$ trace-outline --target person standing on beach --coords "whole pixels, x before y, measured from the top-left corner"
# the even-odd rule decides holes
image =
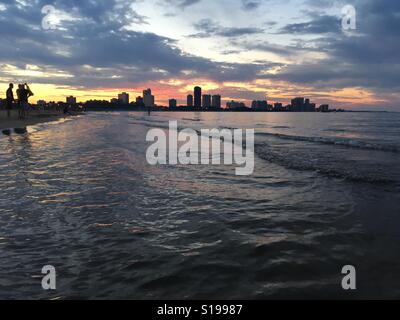
[[[9,119],[11,116],[11,111],[13,107],[14,97],[13,91],[13,87],[14,87],[12,83],[11,84],[10,82],[9,87],[6,93],[6,103],[7,115]]]
[[[19,83],[18,88],[16,91],[18,102],[17,106],[18,110],[18,118],[21,119],[23,118],[23,112],[24,114],[22,107],[22,97],[23,91],[24,89],[22,84],[20,84]]]
[[[23,84],[20,84],[18,89],[17,92],[19,104],[20,114],[20,118],[24,118],[28,115],[29,107],[29,103],[28,101],[30,97],[34,95],[33,93],[27,84],[27,83]]]
[[[24,91],[25,89],[24,96],[24,100],[25,98],[24,104],[25,102],[25,107],[26,115],[30,116],[29,115],[29,111],[30,107],[28,100],[31,96],[35,96],[26,82],[24,85]]]

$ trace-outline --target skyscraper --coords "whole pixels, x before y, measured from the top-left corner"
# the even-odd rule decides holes
[[[142,97],[138,96],[136,99],[136,106],[141,107],[145,106],[144,105],[144,101]]]
[[[302,97],[298,97],[294,99],[292,99],[291,104],[291,111],[299,112],[304,111],[305,100],[306,99]]]
[[[215,108],[216,108],[220,109],[221,107],[221,96],[219,95],[213,95],[212,98],[212,107]]]
[[[202,100],[203,98],[202,104],[203,108],[210,108],[211,106],[211,95],[203,95],[203,96]]]
[[[322,106],[321,104],[318,110],[321,112],[329,112],[329,105],[327,104],[323,104]]]
[[[226,103],[226,107],[229,109],[245,109],[246,107],[245,103],[241,102],[233,101],[233,100],[231,101]]]
[[[120,103],[125,105],[129,104],[129,94],[128,94],[125,92],[122,93],[118,95],[118,99]]]
[[[200,87],[196,86],[194,89],[194,106],[197,108],[201,108],[202,104],[202,89]]]
[[[282,103],[278,103],[278,102],[274,104],[274,110],[277,111],[281,111],[283,110],[283,106]]]
[[[177,100],[175,99],[170,99],[169,102],[169,108],[172,109],[176,108],[177,106]]]
[[[148,89],[143,91],[143,99],[145,107],[154,107],[155,103],[155,98],[152,94],[151,89]]]
[[[187,98],[187,107],[193,107],[193,95],[188,95]]]
[[[254,100],[252,103],[251,108],[257,110],[263,111],[267,111],[268,109],[268,102],[265,100]]]

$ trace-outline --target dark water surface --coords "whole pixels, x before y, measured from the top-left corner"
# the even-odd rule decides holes
[[[400,298],[400,115],[393,113],[292,114],[235,113],[158,113],[149,117],[139,113],[93,113],[61,123],[43,124],[30,128],[27,135],[0,136],[0,298],[124,298],[128,299],[179,298]],[[146,133],[151,127],[168,128],[168,120],[177,120],[181,128],[256,128],[255,174],[245,177],[235,176],[233,166],[149,166],[146,161]],[[341,268],[349,263],[357,268],[357,291],[351,293],[341,290]],[[44,265],[54,265],[57,270],[57,291],[47,292],[41,289],[41,270]]]

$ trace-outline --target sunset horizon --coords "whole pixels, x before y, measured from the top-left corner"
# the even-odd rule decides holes
[[[223,101],[237,100],[249,103],[253,100],[265,100],[286,103],[294,96],[306,96],[318,103],[327,103],[337,108],[356,110],[399,111],[400,101],[396,72],[397,64],[393,65],[389,55],[396,49],[382,48],[374,44],[387,42],[394,36],[389,32],[383,33],[382,24],[392,25],[395,17],[388,12],[385,20],[376,19],[375,12],[386,8],[374,3],[355,1],[360,17],[356,20],[355,29],[343,29],[343,8],[347,3],[340,1],[295,1],[285,4],[274,1],[242,0],[213,2],[208,0],[128,1],[123,0],[99,1],[84,5],[77,2],[56,1],[50,5],[38,0],[31,2],[19,0],[0,5],[0,21],[4,24],[0,77],[0,90],[5,91],[10,83],[30,83],[35,93],[33,100],[60,101],[73,94],[81,102],[92,99],[109,100],[121,92],[129,92],[132,97],[140,94],[143,89],[150,88],[156,93],[156,104],[166,105],[171,97],[183,102],[194,85],[201,85],[209,94],[220,93]],[[230,15],[223,14],[228,6]]]

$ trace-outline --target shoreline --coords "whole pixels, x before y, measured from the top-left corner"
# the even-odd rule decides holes
[[[8,130],[12,130],[18,128],[25,128],[31,126],[56,120],[69,117],[74,115],[65,115],[62,111],[50,110],[36,110],[30,111],[29,116],[25,119],[18,119],[18,110],[12,110],[11,117],[7,117],[7,110],[0,110],[0,131]]]

